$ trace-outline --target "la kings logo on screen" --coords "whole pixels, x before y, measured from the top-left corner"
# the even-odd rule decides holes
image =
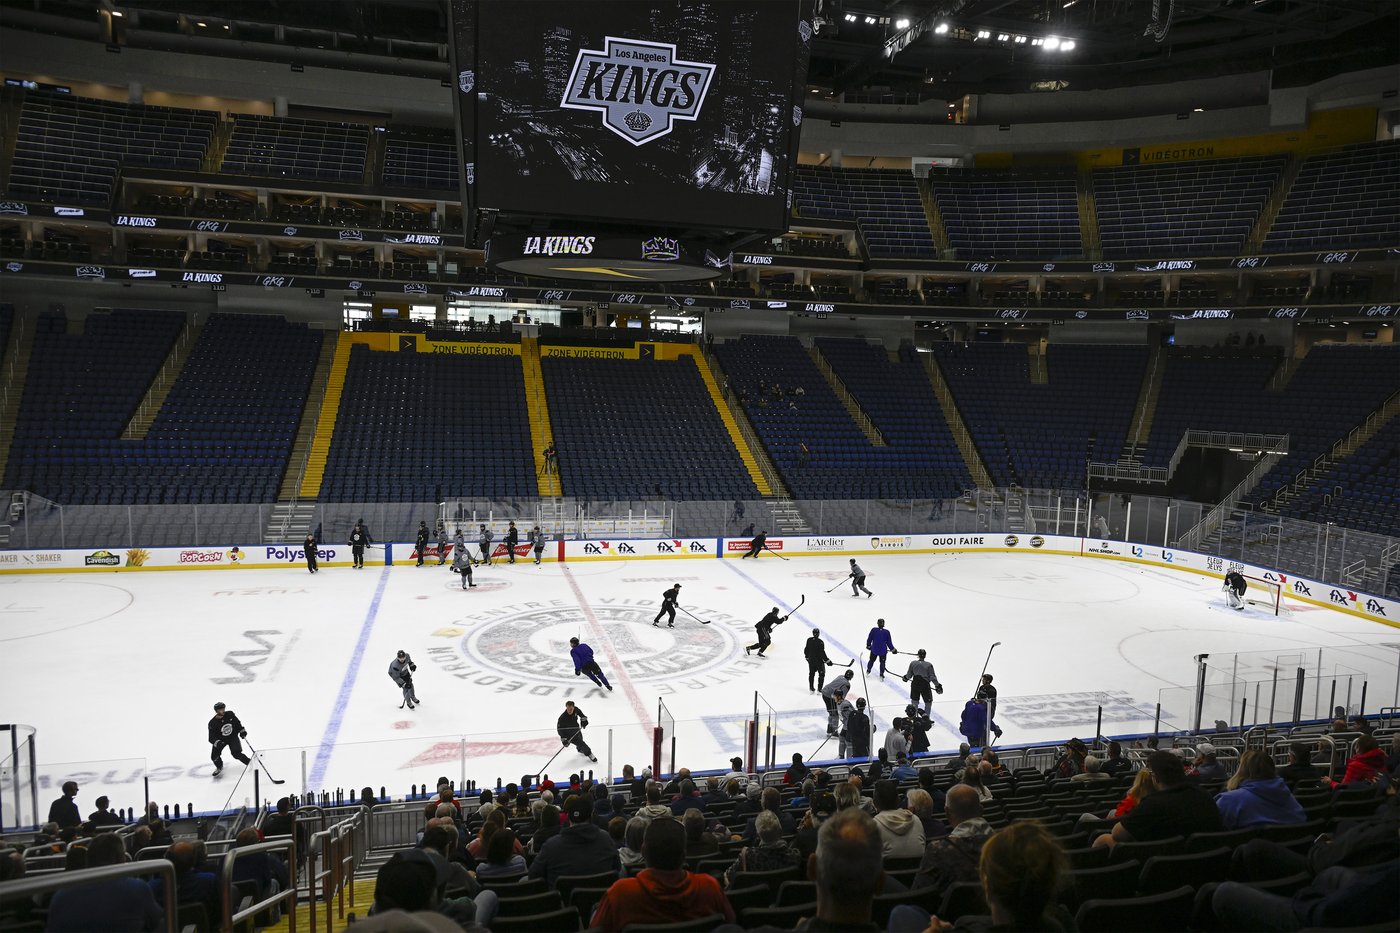
[[[561,106],[568,109],[601,111],[603,125],[637,147],[670,134],[676,120],[695,120],[704,102],[715,68],[713,64],[687,61],[677,58],[675,44],[607,37],[604,50],[580,49]]]

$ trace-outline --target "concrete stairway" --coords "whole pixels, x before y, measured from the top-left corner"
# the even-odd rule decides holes
[[[863,410],[817,347],[813,345],[806,348],[809,355],[845,409],[873,446],[880,447],[888,446],[872,419]]]
[[[993,485],[991,478],[978,452],[968,429],[961,416],[951,392],[936,362],[932,353],[921,353],[926,373],[967,468],[974,482],[979,488],[990,489]]]
[[[156,375],[120,437],[125,440],[144,440],[149,430],[193,349],[202,330],[201,326],[188,321],[178,337],[160,370]]]
[[[328,331],[324,334],[317,364],[299,422],[298,429],[279,490],[278,501],[289,501],[297,498],[309,463],[311,446],[315,436],[326,393],[337,344],[337,332]]]
[[[538,338],[524,336],[521,341],[521,353],[525,395],[530,426],[532,448],[534,457],[540,497],[557,497],[563,494],[559,473],[545,473],[543,451],[552,444],[553,438],[551,421],[540,361]]]

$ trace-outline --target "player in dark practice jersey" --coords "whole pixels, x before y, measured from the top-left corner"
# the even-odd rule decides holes
[[[663,603],[653,622],[653,626],[657,626],[663,615],[669,616],[668,627],[674,627],[678,597],[681,584],[677,583],[670,588],[663,592]]]
[[[348,543],[352,550],[353,565],[354,569],[363,569],[364,563],[364,554],[366,546],[371,543],[368,534],[361,525],[357,524],[351,532]]]
[[[514,565],[516,556],[516,548],[519,542],[519,532],[514,521],[510,521],[508,527],[504,540],[508,553],[509,563]]]
[[[766,532],[760,531],[757,535],[752,538],[749,551],[742,555],[741,559],[752,557],[756,558],[766,546]]]
[[[745,648],[746,655],[756,649],[759,657],[765,657],[764,653],[771,643],[771,633],[774,626],[779,625],[788,619],[787,615],[779,617],[777,607],[773,607],[755,626],[758,639],[756,643]]]
[[[997,689],[993,684],[993,675],[983,674],[981,683],[976,690],[975,699],[985,701],[987,709],[987,726],[999,740],[1003,733],[994,720],[997,704]]]
[[[420,526],[417,532],[416,539],[416,547],[417,559],[416,566],[420,567],[424,565],[425,554],[429,539],[429,530],[425,522],[420,521]]]
[[[557,732],[564,745],[573,744],[578,750],[592,761],[597,762],[596,757],[589,746],[583,738],[583,730],[588,724],[588,718],[581,709],[571,700],[566,702],[565,708],[558,718],[557,723]]]
[[[834,664],[825,653],[824,641],[820,637],[820,629],[813,629],[812,634],[804,645],[804,652],[808,665],[809,692],[815,692],[822,689],[825,683],[825,668]]]
[[[214,706],[214,715],[208,723],[208,739],[212,748],[210,756],[215,768],[212,776],[218,777],[223,769],[222,751],[227,748],[235,759],[245,764],[249,764],[250,760],[243,752],[240,740],[246,737],[247,731],[233,711],[227,709],[224,703],[218,701]]]

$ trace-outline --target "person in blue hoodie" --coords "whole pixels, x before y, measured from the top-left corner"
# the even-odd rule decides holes
[[[1284,780],[1277,775],[1275,764],[1268,753],[1258,750],[1249,750],[1242,756],[1238,769],[1226,784],[1227,789],[1215,797],[1225,830],[1230,830],[1270,824],[1300,824],[1306,821],[1306,815]]]

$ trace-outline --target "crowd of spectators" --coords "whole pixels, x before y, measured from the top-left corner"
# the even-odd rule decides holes
[[[963,748],[949,766],[918,767],[900,755],[890,771],[877,761],[834,774],[795,757],[782,785],[765,786],[736,760],[727,773],[698,777],[685,768],[665,782],[625,767],[622,780],[611,785],[572,775],[566,785],[485,790],[467,807],[446,780],[423,806],[418,839],[380,866],[373,907],[360,924],[365,931],[402,929],[483,930],[542,895],[541,919],[580,907],[580,926],[602,930],[694,920],[715,929],[891,930],[1073,930],[1091,906],[1093,889],[1083,867],[1199,852],[1180,841],[1230,839],[1229,871],[1193,887],[1192,930],[1284,930],[1400,921],[1400,809],[1391,787],[1400,764],[1400,740],[1392,740],[1388,757],[1368,730],[1356,737],[1345,761],[1314,763],[1316,742],[1294,742],[1282,767],[1264,750],[1197,746],[1126,753],[1117,741],[1095,750],[1074,738],[1044,773],[1008,770],[994,749]],[[73,824],[79,787],[70,781],[53,805],[48,830],[71,871],[122,863],[153,844],[174,868],[175,902],[217,919],[222,906],[217,870],[200,840],[174,839],[154,803],[136,825],[95,832],[115,814],[101,798],[90,819]],[[163,929],[164,879],[114,878],[65,888],[26,907],[47,911],[46,929]],[[272,852],[253,852],[235,860],[234,883],[251,883],[260,901],[287,889],[300,870]],[[242,848],[273,836],[293,836],[304,853],[305,830],[285,797],[258,829],[245,829],[235,842]],[[24,859],[9,851],[0,866],[4,880],[24,875]],[[1081,799],[1105,804],[1075,820],[1063,810]],[[1318,800],[1338,813],[1319,835]],[[567,897],[585,882],[597,895],[581,903]],[[5,920],[20,916],[6,903]]]

